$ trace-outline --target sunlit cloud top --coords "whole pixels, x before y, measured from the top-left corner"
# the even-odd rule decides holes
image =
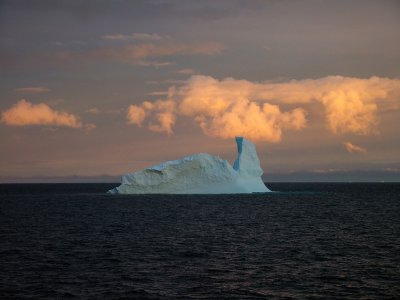
[[[145,102],[140,105],[130,105],[128,117],[130,122],[141,126],[146,118],[150,118],[150,124],[149,129],[155,128],[159,131],[164,131],[171,134],[176,115],[192,117],[207,135],[224,138],[231,138],[237,135],[244,135],[251,139],[277,142],[281,140],[282,131],[288,129],[300,130],[306,126],[307,111],[301,106],[305,103],[314,102],[324,109],[327,126],[333,134],[350,133],[367,135],[378,132],[378,119],[377,114],[379,102],[400,103],[400,80],[375,77],[367,79],[333,76],[318,79],[294,80],[282,83],[267,82],[261,83],[229,78],[218,80],[212,77],[196,75],[187,80],[185,84],[176,89],[171,86],[167,100],[159,100],[155,103]],[[297,106],[292,110],[283,113],[279,105],[289,104]],[[150,117],[155,110],[154,118],[160,121],[160,125],[154,128],[154,122]],[[168,114],[168,122],[164,121]],[[164,122],[159,117],[163,116]]]

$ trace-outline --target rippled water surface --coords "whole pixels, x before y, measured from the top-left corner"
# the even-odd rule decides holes
[[[267,185],[280,193],[249,195],[178,195],[114,196],[103,193],[116,184],[0,185],[0,298],[80,298],[199,299],[303,299],[400,299],[400,184],[282,184]]]

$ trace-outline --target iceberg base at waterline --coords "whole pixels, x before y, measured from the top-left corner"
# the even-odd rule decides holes
[[[178,160],[168,161],[152,167],[139,171],[127,174],[123,176],[121,185],[107,192],[113,194],[226,194],[249,193],[257,193],[270,192],[263,182],[261,178],[263,171],[260,166],[260,162],[256,152],[255,145],[242,137],[236,137],[238,156],[233,166],[228,161],[224,160],[219,157],[204,153],[195,154]]]

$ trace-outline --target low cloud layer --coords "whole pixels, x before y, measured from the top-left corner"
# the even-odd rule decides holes
[[[221,43],[209,41],[199,42],[179,42],[168,39],[162,39],[157,41],[154,36],[152,40],[149,37],[145,40],[143,35],[136,43],[98,47],[90,49],[71,51],[63,51],[47,53],[30,53],[29,55],[9,54],[0,56],[0,65],[3,67],[14,67],[19,65],[44,67],[51,66],[69,65],[74,63],[101,62],[114,62],[134,65],[160,67],[171,65],[174,62],[168,61],[164,61],[167,57],[176,56],[209,55],[216,55],[221,53],[224,47]],[[118,35],[113,37],[118,40]],[[124,37],[120,36],[121,40]],[[163,59],[163,61],[158,60]]]
[[[102,47],[84,52],[66,52],[57,54],[55,58],[62,61],[113,61],[130,64],[148,66],[146,65],[157,66],[163,66],[171,64],[170,62],[164,62],[154,61],[154,59],[176,55],[214,55],[218,54],[223,50],[223,46],[219,43],[215,42],[203,42],[191,43],[171,42],[155,43],[142,43],[130,45],[106,47]]]
[[[124,41],[131,40],[139,40],[154,41],[158,41],[167,38],[154,33],[153,34],[145,33],[133,33],[131,34],[112,34],[103,36],[104,39],[109,40],[120,40]]]
[[[18,88],[14,90],[15,92],[20,93],[25,93],[29,94],[42,93],[49,92],[50,90],[50,89],[43,87],[26,87],[22,88]]]
[[[195,73],[193,69],[189,68],[183,68],[185,69],[180,69],[176,71],[176,73],[186,75],[191,75]]]
[[[351,143],[352,142],[344,142],[343,144],[348,153],[365,153],[368,151],[365,148],[361,147]]]
[[[221,138],[230,138],[236,135],[243,135],[253,140],[260,140],[272,142],[280,142],[284,130],[299,130],[305,127],[307,113],[302,106],[306,103],[314,103],[321,106],[325,113],[327,128],[334,134],[350,133],[357,134],[376,134],[378,130],[378,108],[398,107],[398,105],[387,105],[400,103],[400,80],[376,77],[365,79],[337,76],[330,76],[318,79],[294,80],[287,82],[253,82],[228,78],[220,80],[207,76],[196,75],[190,77],[180,88],[171,87],[165,100],[159,100],[154,103],[146,101],[139,105],[132,105],[129,109],[128,118],[129,122],[141,126],[147,122],[147,126],[150,130],[171,133],[177,115],[193,118],[199,125],[205,134]],[[288,111],[282,111],[281,104],[294,107]]]
[[[61,126],[73,128],[84,128],[90,130],[94,129],[95,125],[93,124],[89,124],[83,125],[77,116],[69,113],[55,110],[44,103],[37,104],[33,104],[23,99],[10,108],[1,113],[1,122],[6,125],[13,126],[47,125],[50,126]]]

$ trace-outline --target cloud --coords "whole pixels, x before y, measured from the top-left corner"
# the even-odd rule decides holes
[[[159,44],[147,43],[128,45],[117,47],[105,47],[89,50],[85,52],[63,52],[55,55],[55,60],[66,61],[113,61],[130,64],[146,66],[151,66],[160,67],[172,64],[171,62],[166,62],[152,61],[156,58],[165,57],[176,55],[215,55],[220,53],[223,49],[222,44],[214,42],[181,43],[178,42],[169,42]]]
[[[136,105],[130,105],[128,108],[127,119],[128,117],[128,122],[132,124],[136,124],[137,126],[142,127],[142,124],[146,117],[146,111],[144,108],[144,107]]]
[[[299,103],[318,102],[322,104],[324,108],[328,128],[335,134],[346,133],[362,134],[364,135],[377,133],[378,118],[377,117],[378,106],[387,106],[391,103],[399,103],[400,95],[400,79],[395,79],[383,78],[374,76],[368,79],[364,79],[339,76],[329,76],[318,79],[294,80],[284,83],[259,83],[257,84],[246,82],[248,92],[254,97],[258,97],[262,100],[269,101],[276,101],[286,103]]]
[[[165,61],[164,62],[150,61],[141,61],[137,63],[137,65],[144,66],[151,66],[157,68],[169,66],[174,64],[173,62],[169,62]]]
[[[50,90],[50,89],[43,87],[26,87],[24,88],[18,88],[14,90],[15,92],[20,93],[32,93],[30,94],[36,93],[40,93],[49,92]]]
[[[145,82],[147,83],[145,84],[156,85],[172,84],[177,85],[183,84],[187,81],[186,80],[178,79],[166,79],[164,80],[157,81],[153,80],[149,80]]]
[[[187,75],[191,75],[194,74],[194,70],[190,68],[185,68],[183,69],[177,70],[176,73],[181,74]]]
[[[89,124],[85,124],[83,128],[84,128],[85,132],[88,133],[95,129],[97,127],[96,125],[92,123],[87,123]]]
[[[322,106],[325,113],[327,128],[334,134],[348,133],[361,134],[373,134],[378,132],[377,128],[378,122],[377,111],[381,104],[399,102],[400,96],[400,80],[376,77],[365,79],[337,76],[330,76],[318,79],[293,80],[286,82],[253,82],[228,78],[219,80],[209,76],[193,75],[182,86],[170,88],[165,101],[169,103],[174,103],[174,109],[169,111],[168,133],[172,133],[172,127],[177,115],[190,117],[197,122],[205,134],[221,138],[230,138],[236,135],[243,135],[252,140],[260,140],[279,143],[285,130],[302,130],[306,125],[306,111],[300,106],[306,103],[315,103]],[[137,107],[135,113],[140,116],[139,122],[130,122],[140,125],[146,121],[155,122],[147,108],[150,102],[145,102]],[[285,112],[281,108],[282,103],[287,107],[293,106],[291,110]],[[167,128],[160,124],[160,128]]]
[[[361,147],[351,143],[352,142],[344,142],[343,145],[344,145],[346,150],[350,153],[365,153],[368,151],[365,148]]]
[[[272,142],[280,142],[283,130],[298,130],[304,127],[306,123],[306,112],[300,108],[296,108],[288,112],[283,112],[278,105],[256,102],[240,95],[239,87],[234,96],[230,94],[231,89],[218,89],[218,80],[205,76],[193,76],[179,89],[169,88],[167,99],[154,102],[145,101],[140,105],[130,105],[128,112],[128,121],[141,127],[145,120],[149,120],[148,129],[171,134],[176,119],[176,115],[180,115],[193,118],[199,125],[205,134],[221,138],[229,138],[239,135],[243,135],[252,140],[264,140]]]
[[[216,137],[223,138],[230,138],[238,135],[242,135],[253,140],[262,140],[272,142],[278,142],[281,140],[282,130],[287,129],[300,130],[306,125],[306,114],[303,109],[297,108],[289,112],[282,112],[279,106],[267,103],[260,103],[252,100],[244,90],[242,94],[242,87],[246,88],[247,83],[239,81],[231,82],[226,84],[211,77],[201,76],[192,76],[182,88],[177,91],[180,115],[191,117],[198,123],[205,134]]]
[[[147,128],[152,131],[159,132],[164,132],[168,134],[172,134],[173,130],[172,129],[176,119],[175,109],[176,111],[176,103],[171,100],[159,100],[155,102],[144,101],[141,105],[130,105],[128,109],[127,117],[129,123],[138,125],[140,128],[146,118],[152,119],[147,125]],[[152,120],[156,120],[156,122],[152,121]]]
[[[156,42],[141,42],[133,44],[113,45],[73,51],[68,50],[64,51],[32,53],[28,55],[23,55],[11,53],[0,56],[0,63],[3,67],[28,66],[49,67],[56,66],[69,66],[74,63],[79,64],[98,62],[115,62],[125,64],[144,66],[150,66],[158,68],[168,66],[175,63],[171,61],[159,60],[162,58],[177,56],[212,55],[220,54],[223,51],[224,47],[221,43],[209,41],[199,42],[179,42],[167,39]]]
[[[145,44],[133,45],[122,48],[116,51],[103,50],[99,50],[99,52],[114,58],[119,59],[143,59],[151,57],[158,57],[174,55],[178,54],[183,55],[195,55],[199,54],[212,55],[219,54],[222,50],[222,45],[218,43],[212,42],[204,42],[202,43],[171,43],[162,45],[150,44]]]
[[[73,128],[81,128],[84,126],[77,116],[64,112],[55,110],[50,107],[44,103],[37,104],[33,104],[23,99],[17,103],[7,110],[3,111],[1,115],[1,122],[6,125],[13,126],[47,125],[54,126],[61,126]]]
[[[121,109],[107,109],[109,110],[104,109],[100,109],[96,107],[93,107],[86,110],[85,113],[96,115],[101,114],[119,114],[123,112],[123,110]]]
[[[153,92],[147,93],[147,95],[152,96],[166,96],[168,95],[168,91],[157,91]]]
[[[117,34],[107,35],[103,36],[104,39],[111,40],[142,40],[153,41],[157,41],[168,38],[169,37],[163,37],[157,34],[153,33],[154,34],[144,33],[134,33],[130,34]]]
[[[97,108],[95,107],[91,107],[93,108],[88,109],[85,111],[86,113],[95,114],[99,114],[100,112],[101,111]]]

